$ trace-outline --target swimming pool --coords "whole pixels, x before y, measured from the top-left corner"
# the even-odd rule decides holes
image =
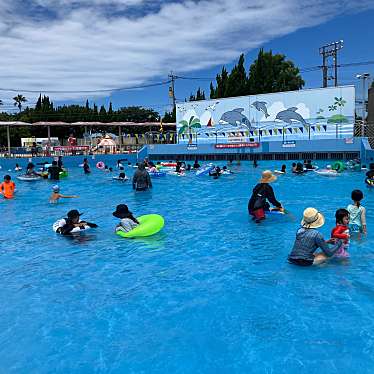
[[[90,373],[239,373],[371,373],[374,365],[374,254],[371,243],[374,228],[373,209],[374,192],[365,188],[363,172],[352,172],[332,179],[312,174],[302,176],[282,175],[273,185],[277,197],[293,215],[289,216],[273,216],[257,226],[248,217],[247,204],[250,193],[262,170],[280,168],[281,162],[261,162],[257,170],[247,163],[232,167],[235,174],[215,180],[190,174],[185,177],[170,176],[153,180],[154,188],[151,192],[134,193],[129,182],[123,183],[111,180],[111,175],[95,169],[88,177],[77,166],[69,168],[70,176],[60,181],[61,193],[81,195],[79,199],[66,200],[54,205],[47,203],[53,182],[41,181],[33,183],[16,181],[18,191],[14,201],[0,200],[0,300],[1,304],[0,333],[0,372],[41,373],[57,372]],[[315,206],[325,214],[326,224],[321,230],[327,237],[334,224],[335,209],[348,205],[353,188],[362,188],[368,219],[368,239],[350,244],[351,259],[345,264],[332,263],[312,268],[300,268],[286,263],[304,207]],[[118,203],[126,203],[136,215],[156,213],[165,216],[165,228],[156,236],[128,241],[113,234],[113,229],[118,220],[111,214]],[[58,236],[52,230],[52,224],[74,207],[85,213],[84,218],[98,224],[99,228],[74,239]],[[16,162],[9,161],[0,174]]]

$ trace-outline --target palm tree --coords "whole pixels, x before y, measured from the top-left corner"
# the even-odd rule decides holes
[[[180,135],[185,133],[188,132],[189,136],[189,144],[193,143],[192,142],[192,134],[195,128],[201,128],[201,126],[199,118],[192,116],[191,116],[189,120],[190,121],[182,120],[178,123],[181,125],[182,125],[178,133]]]
[[[20,113],[22,108],[22,103],[27,101],[27,100],[23,95],[19,94],[12,99],[16,102],[14,102],[14,106],[18,106]]]

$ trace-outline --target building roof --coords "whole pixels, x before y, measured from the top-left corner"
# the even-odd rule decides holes
[[[78,127],[81,126],[97,126],[108,127],[113,126],[136,127],[141,127],[160,126],[160,122],[146,122],[142,123],[128,122],[112,122],[108,123],[96,122],[75,122],[71,123],[65,122],[48,122],[42,121],[40,122],[30,123],[18,121],[0,121],[0,126],[37,126],[35,127],[44,126],[44,127],[49,126],[53,127],[60,126]],[[174,123],[162,123],[162,127],[174,127],[177,125]]]

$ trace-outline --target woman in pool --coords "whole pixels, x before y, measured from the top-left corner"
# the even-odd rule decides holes
[[[72,230],[77,227],[83,230],[88,226],[91,228],[97,228],[98,226],[97,224],[84,221],[80,220],[80,216],[83,214],[78,211],[79,210],[72,210],[67,213],[67,218],[61,219],[58,222],[58,227],[56,231],[58,233],[62,235],[67,235],[71,234]]]
[[[144,191],[148,189],[148,188],[152,188],[152,184],[151,179],[148,172],[145,169],[145,165],[144,163],[140,163],[137,170],[135,171],[132,184],[133,184],[133,188],[137,191]]]
[[[334,238],[325,241],[321,233],[315,229],[324,226],[325,218],[316,208],[306,208],[303,213],[303,218],[301,222],[301,228],[299,228],[296,234],[296,238],[291,252],[288,257],[288,261],[292,264],[302,266],[309,266],[319,264],[326,261],[328,258],[333,256],[339,249],[342,245],[342,240]],[[322,251],[321,253],[314,254],[319,247]],[[328,243],[334,243],[333,247],[329,247]]]
[[[119,224],[115,227],[115,232],[119,231],[128,232],[130,231],[139,225],[139,222],[133,215],[129,210],[126,204],[119,204],[121,205],[117,205],[116,209],[117,210],[112,213],[113,215],[121,220]]]
[[[265,211],[269,211],[270,206],[267,200],[279,210],[283,211],[284,210],[281,203],[276,200],[273,189],[270,185],[270,183],[274,182],[277,178],[270,170],[266,170],[262,173],[262,177],[257,185],[254,187],[252,195],[248,203],[248,209],[249,213],[257,223],[265,219]]]

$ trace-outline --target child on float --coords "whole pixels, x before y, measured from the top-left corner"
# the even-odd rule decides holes
[[[331,236],[332,238],[341,239],[342,243],[337,251],[334,256],[340,258],[348,258],[349,256],[348,250],[349,244],[349,239],[350,237],[348,224],[349,222],[349,214],[348,210],[344,209],[338,209],[335,214],[336,222],[336,226],[332,229]]]
[[[360,236],[361,232],[366,235],[367,233],[366,218],[366,208],[361,205],[361,201],[364,196],[362,190],[353,190],[351,194],[352,201],[353,203],[348,205],[347,210],[349,213],[349,229],[351,234],[357,234]]]
[[[120,219],[120,223],[115,227],[115,232],[121,231],[125,232],[129,232],[130,231],[139,225],[138,221],[129,210],[126,204],[121,204],[117,205],[116,209],[112,214],[116,217]]]
[[[0,184],[0,195],[4,195],[2,196],[6,199],[12,199],[14,196],[15,188],[15,184],[12,180],[11,182],[11,176],[9,175],[5,175],[4,178],[4,182]]]
[[[80,196],[74,195],[64,195],[60,194],[60,189],[58,185],[54,185],[52,188],[52,193],[49,200],[50,203],[57,203],[60,198],[77,198]]]

